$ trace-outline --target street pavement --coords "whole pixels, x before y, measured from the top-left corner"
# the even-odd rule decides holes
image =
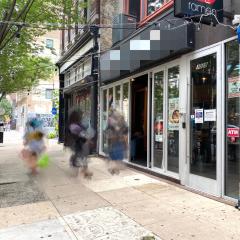
[[[33,177],[28,174],[28,170],[20,159],[19,154],[21,147],[21,136],[17,131],[5,132],[5,143],[0,146],[0,240],[39,240],[43,239],[58,240],[140,240],[148,236],[155,237],[145,239],[178,240],[204,240],[213,239],[226,240],[231,239],[240,240],[240,212],[233,207],[197,194],[187,190],[177,185],[128,168],[122,170],[120,174],[113,176],[108,172],[106,162],[96,157],[91,157],[89,165],[94,174],[92,180],[86,180],[80,175],[76,177],[75,173],[69,166],[68,160],[70,153],[53,140],[48,140],[48,151],[51,158],[50,166],[46,169],[42,169],[37,176]]]

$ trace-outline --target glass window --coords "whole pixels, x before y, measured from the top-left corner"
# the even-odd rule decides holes
[[[53,97],[53,89],[46,89],[45,92],[45,98],[48,99],[52,99]]]
[[[129,117],[128,110],[129,112],[129,83],[127,82],[128,83],[124,83],[123,86],[123,104],[122,102],[123,106],[123,114],[126,122],[128,123]]]
[[[115,107],[117,111],[121,112],[121,85],[119,85],[115,87]]]
[[[162,168],[163,154],[163,113],[164,85],[164,72],[163,71],[156,73],[154,76],[154,154],[154,166],[160,168]]]
[[[162,7],[165,2],[168,2],[165,0],[148,0],[147,3],[148,1],[147,15],[149,15],[153,13],[157,10]]]
[[[167,169],[170,171],[178,173],[179,171],[179,71],[179,66],[174,66],[176,67],[169,68],[168,71],[168,165]]]
[[[237,40],[226,44],[226,169],[225,194],[230,197],[237,198],[239,197],[239,185],[240,163],[240,140],[239,136],[240,120],[240,62],[239,45]]]
[[[107,89],[103,91],[103,101],[102,118],[102,148],[103,152],[107,153],[108,146],[107,137],[105,131],[107,127],[107,119],[108,121],[107,112],[107,95],[108,97],[107,93]]]
[[[51,39],[46,39],[46,48],[52,49],[54,44],[54,41]]]
[[[108,100],[108,106],[109,112],[114,109],[114,105],[113,92],[113,88],[111,88],[109,89]]]

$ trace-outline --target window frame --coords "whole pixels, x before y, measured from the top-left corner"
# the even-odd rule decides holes
[[[46,38],[45,45],[46,48],[49,49],[53,49],[54,47],[54,39],[50,38]],[[49,41],[50,42],[52,43],[51,47],[48,46]]]
[[[158,9],[149,15],[147,15],[148,5],[148,0],[139,0],[141,1],[140,10],[140,14],[139,12],[140,18],[140,22],[137,24],[140,26],[144,25],[145,23],[149,21],[155,17],[159,15],[170,8],[174,5],[174,0],[164,0],[164,2],[163,6]],[[130,0],[124,0],[123,12],[127,14],[129,14],[129,1],[132,1]]]
[[[53,89],[51,88],[46,88],[45,91],[45,99],[48,100],[52,100],[53,98]],[[50,96],[51,95],[50,99],[48,96]]]

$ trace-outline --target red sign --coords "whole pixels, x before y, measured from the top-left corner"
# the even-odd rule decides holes
[[[231,138],[238,138],[239,136],[239,128],[228,128],[227,131],[227,136]]]
[[[198,0],[198,2],[206,3],[207,4],[212,5],[217,1],[215,0]]]

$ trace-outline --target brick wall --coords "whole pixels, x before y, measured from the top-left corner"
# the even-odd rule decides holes
[[[100,24],[105,25],[111,25],[112,23],[112,18],[118,14],[122,12],[123,7],[122,6],[122,1],[116,0],[102,0],[100,4]],[[104,50],[110,48],[112,45],[112,29],[110,28],[101,28],[100,32],[101,34],[100,42],[101,50]]]

